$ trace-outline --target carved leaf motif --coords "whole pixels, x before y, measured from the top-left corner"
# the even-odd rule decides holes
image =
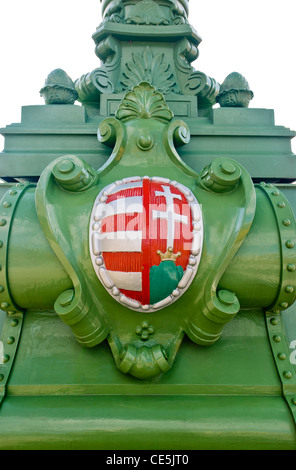
[[[139,118],[149,119],[149,118],[167,122],[171,121],[174,115],[167,105],[161,93],[157,92],[156,89],[146,82],[143,82],[134,87],[132,91],[127,93],[117,111],[116,118],[120,120],[125,120]]]
[[[142,0],[135,5],[132,11],[132,16],[126,17],[126,23],[131,24],[150,25],[148,24],[158,25],[162,24],[166,25],[170,23],[167,18],[166,19],[162,10],[155,0]]]
[[[125,78],[121,81],[125,88],[131,88],[136,85],[137,85],[142,81],[146,81],[150,83],[162,93],[167,93],[171,92],[175,82],[172,80],[173,74],[169,71],[170,65],[164,62],[164,54],[158,54],[154,56],[149,46],[147,46],[142,55],[135,53],[132,54],[132,58],[133,62],[128,62],[126,65],[126,70],[122,73]]]

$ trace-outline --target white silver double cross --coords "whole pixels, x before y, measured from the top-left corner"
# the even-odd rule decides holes
[[[167,249],[174,246],[175,232],[175,222],[182,223],[188,225],[188,217],[180,214],[176,213],[174,209],[174,199],[182,200],[181,195],[178,195],[171,192],[169,187],[161,185],[163,192],[159,191],[155,191],[155,196],[161,196],[165,197],[166,201],[167,211],[165,212],[157,210],[152,211],[152,220],[158,219],[162,219],[167,220]]]

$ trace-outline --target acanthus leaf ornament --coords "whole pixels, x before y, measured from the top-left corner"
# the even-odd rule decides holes
[[[151,48],[147,45],[142,55],[138,53],[132,53],[132,62],[127,62],[126,67],[123,73],[124,78],[121,81],[125,88],[125,89],[129,89],[137,85],[141,82],[146,81],[150,83],[162,93],[167,93],[172,92],[175,84],[172,73],[170,70],[170,65],[164,61],[164,54],[161,53],[153,55]]]
[[[125,21],[127,24],[148,25],[166,25],[170,23],[163,13],[162,9],[155,0],[140,0],[134,7],[131,14],[126,17]]]

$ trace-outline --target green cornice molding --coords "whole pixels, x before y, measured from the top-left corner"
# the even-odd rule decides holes
[[[191,25],[185,24],[162,26],[151,25],[141,26],[133,24],[126,25],[125,24],[106,21],[105,23],[101,23],[92,37],[96,44],[97,44],[109,35],[114,35],[117,39],[124,40],[135,40],[148,39],[152,42],[161,42],[176,39],[176,40],[181,39],[184,37],[189,39],[197,46],[199,45],[202,39]]]

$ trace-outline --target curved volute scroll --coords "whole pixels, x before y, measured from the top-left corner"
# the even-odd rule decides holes
[[[174,167],[176,172],[180,171],[191,177],[196,178],[197,174],[183,162],[177,152],[176,147],[187,144],[190,140],[190,132],[186,123],[180,120],[173,120],[174,115],[167,104],[162,94],[147,82],[142,82],[126,93],[116,113],[114,118],[106,118],[100,125],[98,131],[98,140],[102,143],[115,148],[106,164],[99,171],[100,177],[110,171],[117,165],[117,176],[129,177],[133,167],[138,174],[146,174],[149,167],[158,167],[159,176],[166,175],[168,167]]]
[[[217,158],[200,173],[197,182],[198,186],[207,194],[203,213],[207,222],[206,226],[208,233],[204,235],[207,240],[207,255],[210,262],[203,264],[199,270],[200,280],[200,288],[203,294],[192,313],[186,324],[185,330],[190,339],[198,344],[208,346],[216,342],[221,336],[224,325],[230,321],[240,311],[240,302],[234,292],[224,289],[219,289],[219,281],[230,263],[246,238],[254,219],[256,207],[256,195],[254,185],[248,172],[236,161],[226,158]]]
[[[88,214],[84,212],[89,202],[89,195],[97,184],[97,172],[75,155],[67,155],[54,160],[43,172],[36,188],[36,209],[41,227],[51,247],[73,283],[73,287],[61,293],[56,300],[54,306],[56,312],[64,322],[72,328],[79,342],[83,345],[89,347],[95,346],[105,339],[108,333],[104,322],[97,314],[97,306],[92,298],[85,275],[85,263],[80,261],[85,255],[85,250],[81,244],[81,234],[77,228],[88,224]]]
[[[113,150],[109,158],[106,162],[99,170],[100,177],[107,172],[115,165],[120,161],[123,155],[126,144],[126,133],[124,127],[117,119],[113,118],[107,118],[100,124],[97,133],[98,140],[102,143],[114,149]]]

